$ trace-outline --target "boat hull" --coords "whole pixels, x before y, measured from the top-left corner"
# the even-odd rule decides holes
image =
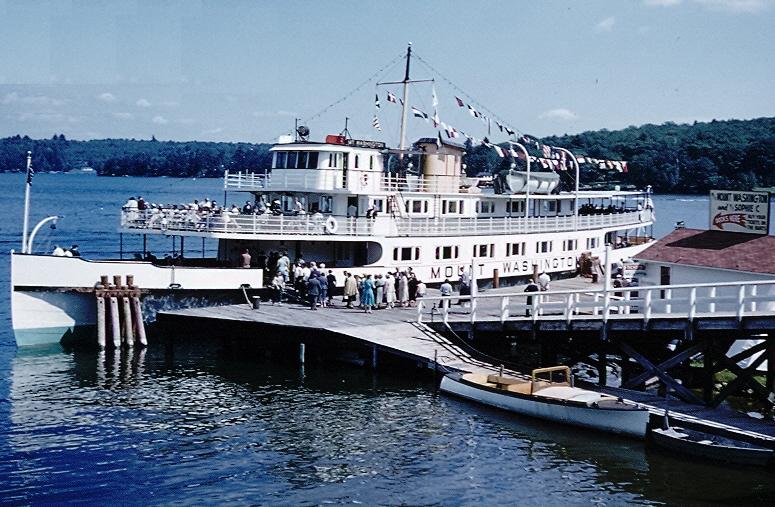
[[[459,375],[454,374],[442,377],[440,389],[446,393],[490,406],[519,414],[565,424],[598,430],[639,439],[645,438],[649,417],[648,411],[644,409],[613,410],[541,400],[531,396],[523,396],[510,393],[499,393],[477,387],[459,380]]]
[[[12,254],[11,265],[12,278],[11,297],[12,321],[16,343],[19,347],[77,341],[95,337],[96,306],[93,288],[101,275],[134,275],[136,284],[142,291],[141,301],[144,320],[148,322],[155,320],[156,313],[162,310],[231,303],[245,299],[240,286],[246,283],[251,289],[262,288],[263,271],[259,269],[159,267],[146,262],[116,261],[89,261],[78,258]]]
[[[687,455],[742,465],[757,466],[766,466],[773,463],[773,458],[775,454],[774,450],[753,446],[746,446],[743,442],[735,443],[712,443],[706,439],[698,440],[691,438],[690,432],[681,428],[671,428],[667,430],[654,429],[649,433],[653,443],[663,449]],[[715,438],[711,434],[709,438]]]

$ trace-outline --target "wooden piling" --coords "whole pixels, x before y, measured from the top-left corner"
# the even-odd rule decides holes
[[[372,369],[376,369],[377,368],[378,360],[378,350],[376,345],[372,345],[372,352],[371,365]]]
[[[140,346],[145,347],[148,345],[140,300],[139,296],[132,296],[131,300],[136,331],[137,336],[137,340]]]
[[[106,325],[106,314],[105,301],[104,297],[98,295],[96,298],[97,322],[97,343],[100,350],[104,350],[106,345],[106,336],[107,332]]]
[[[300,342],[299,347],[299,360],[300,364],[304,365],[305,363],[305,344],[302,342]]]
[[[493,280],[492,282],[495,289],[499,288],[499,272],[498,268],[494,268],[493,271]]]
[[[122,321],[123,325],[123,335],[124,343],[128,348],[132,348],[134,344],[133,322],[129,297],[123,295],[122,300],[122,313],[123,317]]]
[[[121,347],[121,333],[119,312],[117,296],[110,296],[110,318],[112,337],[113,347],[117,349]]]

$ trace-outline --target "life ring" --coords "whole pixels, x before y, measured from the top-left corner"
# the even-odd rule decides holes
[[[362,186],[366,186],[368,183],[368,174],[363,174],[361,178],[361,182]]]
[[[335,234],[338,230],[338,223],[336,219],[332,216],[329,216],[326,220],[324,226],[325,224],[325,231],[329,234]]]

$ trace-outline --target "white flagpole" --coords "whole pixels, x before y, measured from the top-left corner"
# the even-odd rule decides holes
[[[30,173],[31,169],[31,151],[27,151],[26,175],[25,192],[24,204],[23,223],[23,232],[22,253],[29,253],[27,246],[29,216],[29,206],[31,183]]]

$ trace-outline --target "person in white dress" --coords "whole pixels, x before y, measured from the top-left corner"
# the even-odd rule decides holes
[[[386,275],[385,282],[384,291],[387,304],[388,308],[394,308],[396,299],[395,286],[395,279],[390,272]]]
[[[400,306],[407,306],[409,299],[408,284],[408,280],[407,276],[405,272],[401,272],[398,284],[398,298]]]

